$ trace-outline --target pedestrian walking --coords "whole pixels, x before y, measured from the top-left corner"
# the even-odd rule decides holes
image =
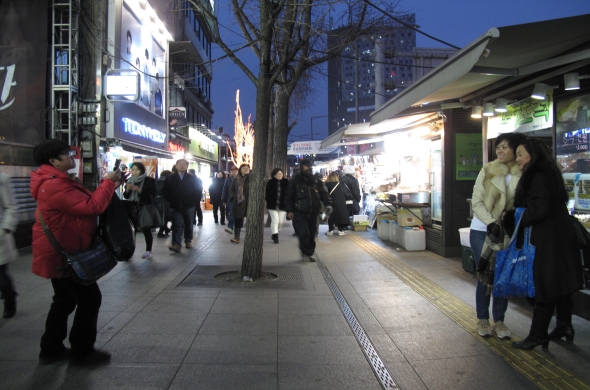
[[[156,181],[156,191],[157,201],[162,205],[162,209],[164,213],[164,225],[160,227],[156,237],[163,238],[168,236],[171,230],[168,226],[168,223],[171,222],[170,215],[170,205],[168,201],[166,201],[163,195],[163,188],[166,178],[173,173],[169,170],[165,170],[160,173],[160,177]]]
[[[170,204],[170,217],[172,221],[172,241],[169,247],[170,250],[179,253],[181,248],[183,237],[186,248],[192,248],[193,230],[193,225],[195,209],[195,201],[199,193],[197,185],[196,176],[191,175],[187,172],[188,166],[188,161],[184,159],[179,159],[175,165],[177,171],[166,178],[162,192],[164,197]]]
[[[269,212],[271,219],[271,231],[272,239],[275,244],[279,244],[278,232],[280,231],[280,227],[284,222],[286,216],[285,205],[285,198],[289,181],[284,176],[283,171],[279,168],[275,168],[271,173],[271,178],[267,183],[265,190],[265,196],[266,206]]]
[[[299,245],[302,255],[302,260],[314,262],[317,260],[313,257],[316,245],[317,221],[323,204],[328,215],[332,212],[332,201],[323,183],[318,181],[313,175],[312,170],[312,161],[305,159],[300,161],[300,172],[293,177],[289,182],[285,202],[285,208],[289,217],[292,221],[299,239]]]
[[[130,167],[131,174],[125,186],[124,197],[127,200],[123,202],[126,210],[134,226],[135,232],[140,231],[139,220],[139,215],[142,208],[146,205],[150,205],[156,196],[156,180],[146,175],[145,165],[139,162],[134,162]],[[148,259],[152,257],[153,236],[151,231],[152,227],[145,227],[141,230],[144,236],[146,244],[146,250],[142,256],[142,259]]]
[[[353,166],[345,166],[343,169],[344,175],[340,179],[341,184],[344,186],[344,190],[349,217],[356,215],[360,212],[361,195],[359,183],[357,179],[354,175],[355,174],[355,170]]]
[[[328,192],[332,200],[333,206],[333,211],[328,220],[328,230],[325,235],[345,235],[344,229],[350,224],[350,220],[346,203],[344,187],[340,182],[339,175],[335,172],[333,172],[328,175],[327,181],[325,183]]]
[[[220,225],[225,225],[225,207],[222,201],[223,188],[226,180],[224,172],[220,171],[221,172],[217,172],[216,176],[213,180],[209,188],[210,203],[212,204],[213,208],[214,223],[219,223],[219,219],[218,212],[219,212],[221,221]]]
[[[203,223],[203,215],[201,207],[201,203],[203,191],[203,187],[202,180],[196,175],[196,171],[190,168],[189,173],[195,177],[196,181],[197,190],[197,194],[195,198],[195,209],[193,219],[193,225],[201,226]]]
[[[13,281],[8,271],[8,264],[16,259],[18,255],[13,234],[16,228],[18,222],[17,213],[18,208],[10,186],[10,177],[4,173],[0,173],[0,292],[4,301],[4,305],[3,318],[10,318],[14,316],[17,310],[16,299],[17,294],[15,290]]]
[[[242,164],[239,169],[238,174],[232,184],[230,197],[233,199],[232,209],[232,213],[234,217],[234,237],[230,241],[234,243],[239,243],[241,230],[244,224],[244,218],[246,217],[249,198],[249,182],[250,166],[247,164]]]
[[[230,169],[230,174],[225,181],[222,193],[222,202],[224,205],[226,210],[228,223],[225,229],[226,232],[232,234],[234,233],[234,229],[235,219],[233,215],[232,209],[233,203],[233,199],[231,195],[231,189],[234,181],[237,176],[239,171],[238,167],[234,166]]]

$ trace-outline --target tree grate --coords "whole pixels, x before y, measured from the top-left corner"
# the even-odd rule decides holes
[[[276,278],[270,278],[247,282],[242,281],[234,282],[229,282],[214,278],[219,274],[231,272],[240,272],[240,266],[236,265],[197,265],[191,272],[176,288],[214,288],[218,289],[223,288],[237,289],[290,290],[305,290],[305,285],[303,276],[299,267],[291,267],[275,266],[263,267],[263,272],[273,274],[277,276]]]
[[[318,266],[323,276],[339,306],[355,337],[372,368],[381,386],[385,390],[396,390],[400,388],[392,377],[377,351],[340,291],[328,270],[320,259],[317,259]]]

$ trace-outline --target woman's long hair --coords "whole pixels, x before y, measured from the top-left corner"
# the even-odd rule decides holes
[[[242,173],[242,169],[245,165],[246,166],[250,168],[250,165],[245,163],[244,163],[240,165],[239,170],[239,175],[240,177],[244,177],[244,175]]]
[[[518,184],[516,191],[516,196],[520,198],[531,191],[531,184],[535,174],[541,172],[547,177],[548,183],[548,187],[556,201],[563,203],[567,203],[569,196],[565,186],[562,174],[551,153],[547,145],[541,140],[537,138],[529,138],[519,144],[519,146],[523,146],[530,155],[530,160],[523,168],[523,172]]]
[[[339,182],[339,175],[335,172],[333,172],[329,174],[327,180],[325,181],[330,182]]]

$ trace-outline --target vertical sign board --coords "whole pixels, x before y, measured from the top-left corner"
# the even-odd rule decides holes
[[[16,143],[28,145],[34,145],[45,139],[45,121],[46,109],[45,96],[47,85],[46,81],[47,51],[47,21],[49,8],[46,1],[36,0],[1,0],[0,5],[0,142]]]
[[[457,133],[455,136],[455,160],[456,180],[475,180],[477,177],[483,165],[482,150],[482,138],[481,134],[473,134]]]

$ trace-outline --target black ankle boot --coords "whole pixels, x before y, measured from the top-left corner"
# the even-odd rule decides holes
[[[523,341],[517,342],[513,342],[512,345],[517,348],[526,350],[530,350],[534,348],[539,345],[542,345],[542,350],[548,350],[549,338],[547,334],[543,335],[537,334],[532,328],[529,334]]]
[[[272,234],[272,239],[275,244],[278,244],[279,243],[278,234]]]
[[[5,299],[4,304],[3,318],[13,318],[16,313],[16,298],[14,297],[10,299]]]
[[[557,339],[561,339],[565,336],[567,343],[573,343],[575,332],[571,323],[569,324],[562,324],[558,322],[556,326],[553,330],[549,335],[549,339],[555,340]]]

